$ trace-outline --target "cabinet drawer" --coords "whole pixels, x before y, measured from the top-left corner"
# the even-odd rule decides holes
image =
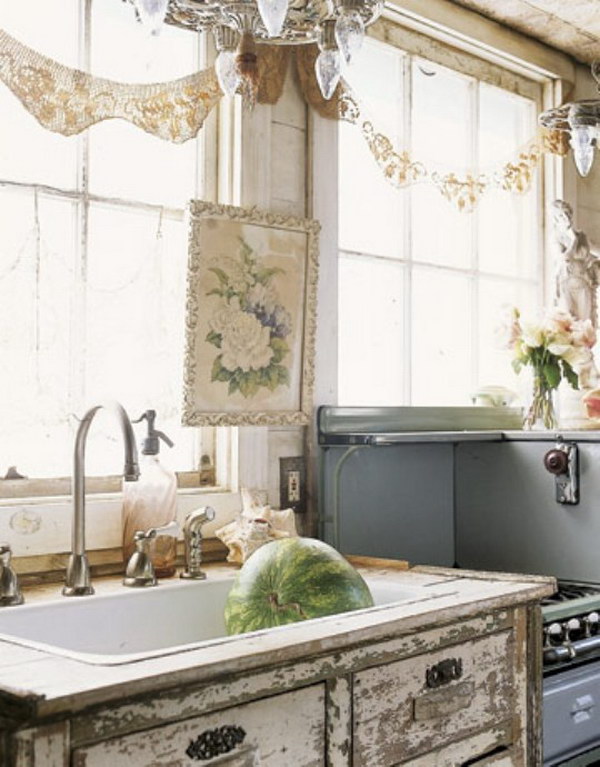
[[[200,764],[209,767],[281,767],[288,764],[297,767],[325,767],[325,684],[319,684],[306,688],[186,720],[175,724],[163,726],[78,749],[73,752],[73,767],[185,767],[192,767]]]
[[[467,745],[462,743],[458,744],[459,748],[450,748],[412,760],[394,766],[397,767],[518,767],[517,763],[513,758],[510,752],[506,752],[488,756],[476,760],[466,759],[463,753],[460,752],[460,746]]]
[[[508,720],[504,726],[480,733],[407,761],[403,761],[393,767],[517,767],[517,762],[513,760],[513,750],[507,746],[511,743],[512,727],[512,722]]]
[[[491,728],[510,718],[513,693],[513,649],[512,632],[505,631],[431,653],[365,670],[355,675],[353,699],[354,719],[354,767],[390,767],[468,736],[473,733]]]

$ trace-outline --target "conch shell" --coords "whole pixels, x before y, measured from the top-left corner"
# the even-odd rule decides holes
[[[215,531],[215,535],[229,548],[227,561],[242,564],[258,548],[268,542],[279,538],[294,537],[298,536],[295,524],[295,517],[292,509],[274,510],[268,505],[263,505],[247,488],[242,488],[242,510],[235,520]]]

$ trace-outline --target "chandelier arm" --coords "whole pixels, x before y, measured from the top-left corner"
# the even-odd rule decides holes
[[[287,14],[281,34],[276,37],[269,37],[254,0],[169,0],[165,21],[170,24],[189,30],[198,31],[209,29],[218,24],[233,26],[241,32],[240,20],[247,15],[253,18],[254,29],[253,33],[258,42],[268,42],[275,45],[303,44],[314,42],[318,39],[320,25],[327,18],[336,18],[340,5],[339,0],[290,0]],[[366,27],[380,16],[383,9],[383,0],[361,0],[356,7]]]

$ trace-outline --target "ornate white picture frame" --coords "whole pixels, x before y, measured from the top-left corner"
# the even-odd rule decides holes
[[[314,368],[319,223],[313,220],[281,215],[252,208],[247,209],[193,200],[189,205],[189,234],[183,419],[183,425],[306,425],[311,418]]]

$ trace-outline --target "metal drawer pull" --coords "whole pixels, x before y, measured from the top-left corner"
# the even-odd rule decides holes
[[[243,742],[246,736],[246,733],[243,728],[232,725],[225,725],[220,727],[208,730],[202,733],[193,741],[191,741],[185,753],[191,759],[201,761],[215,758],[217,756],[230,752]]]
[[[452,659],[446,659],[431,667],[426,670],[426,681],[427,687],[434,689],[445,685],[462,677],[463,671],[463,666],[462,659],[450,658]]]
[[[449,717],[461,710],[468,708],[472,705],[475,694],[475,687],[473,682],[462,682],[449,688],[433,690],[413,699],[413,720],[417,722]]]

